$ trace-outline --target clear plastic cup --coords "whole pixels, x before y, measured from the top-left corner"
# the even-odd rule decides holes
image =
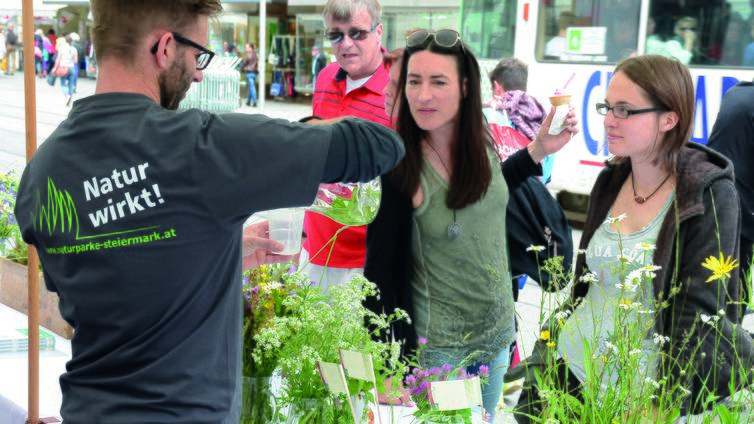
[[[304,214],[305,208],[300,207],[296,208],[287,208],[264,211],[259,213],[258,216],[269,221],[269,238],[284,244],[283,250],[272,252],[283,255],[294,255],[300,251],[302,238]]]

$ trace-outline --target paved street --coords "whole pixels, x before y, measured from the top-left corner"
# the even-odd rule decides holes
[[[25,161],[25,137],[26,131],[24,113],[24,85],[22,73],[17,73],[13,76],[0,74],[0,106],[0,172],[6,172],[12,169],[20,173],[23,169]],[[65,118],[71,108],[65,106],[63,94],[60,90],[59,84],[54,87],[49,86],[44,79],[36,79],[37,140],[40,145]],[[273,99],[267,99],[264,108],[264,113],[270,116],[290,120],[296,120],[311,114],[311,104],[305,100],[301,102],[281,101]],[[82,78],[78,80],[77,93],[73,100],[91,95],[95,92],[95,80],[87,78]],[[243,106],[235,111],[241,113],[263,113],[259,107],[255,108]]]

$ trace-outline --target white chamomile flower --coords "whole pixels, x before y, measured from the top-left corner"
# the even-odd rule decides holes
[[[629,356],[635,356],[641,354],[641,349],[637,349],[639,348],[635,349],[634,349],[629,352]]]
[[[709,316],[705,314],[700,314],[700,318],[703,323],[708,324],[712,326],[714,326],[717,321],[718,321],[720,317],[716,315],[717,316]]]
[[[656,245],[652,243],[643,242],[641,243],[636,244],[635,248],[638,250],[645,251],[653,251],[656,249]]]
[[[580,277],[578,281],[590,284],[598,282],[598,279],[596,274],[592,272],[588,272]]]
[[[529,251],[533,251],[537,252],[542,251],[546,248],[543,246],[536,246],[532,245],[526,248],[527,253]]]
[[[607,224],[612,224],[621,222],[626,219],[626,214],[624,213],[625,214],[621,214],[615,217],[608,217],[605,222]]]

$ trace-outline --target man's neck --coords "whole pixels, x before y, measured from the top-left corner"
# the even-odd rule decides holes
[[[135,93],[144,95],[159,103],[159,90],[156,77],[147,74],[138,67],[127,67],[115,61],[110,60],[101,63],[99,68],[95,94],[101,94],[118,92],[123,93]]]

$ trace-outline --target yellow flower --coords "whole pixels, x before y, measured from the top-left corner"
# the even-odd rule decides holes
[[[544,341],[548,341],[550,338],[550,334],[549,330],[542,330],[540,334],[540,339]]]
[[[546,342],[546,346],[550,348],[552,348],[556,346],[556,343],[551,341],[547,343]]]
[[[700,265],[712,271],[713,274],[705,281],[709,282],[722,279],[724,277],[731,278],[730,272],[738,266],[737,260],[731,260],[730,256],[726,259],[721,252],[719,255],[719,259],[715,257],[711,256],[705,259],[705,262]]]

